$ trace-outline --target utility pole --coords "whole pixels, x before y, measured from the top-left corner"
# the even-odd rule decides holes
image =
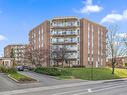
[[[91,65],[92,66],[91,69],[91,80],[93,80],[93,61]]]

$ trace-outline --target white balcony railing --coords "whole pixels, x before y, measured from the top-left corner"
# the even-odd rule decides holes
[[[53,22],[52,25],[54,27],[60,27],[73,26],[78,26],[78,25],[77,21],[73,22]]]

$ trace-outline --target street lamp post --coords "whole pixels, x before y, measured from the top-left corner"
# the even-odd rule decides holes
[[[91,71],[91,80],[93,80],[93,61],[92,63],[91,66],[92,64]]]

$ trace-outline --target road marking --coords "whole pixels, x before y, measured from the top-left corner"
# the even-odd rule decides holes
[[[120,84],[109,85],[103,86],[97,87],[90,89],[82,89],[69,91],[63,92],[52,94],[53,95],[63,95],[64,94],[77,92],[84,91],[86,90],[87,91],[90,93],[91,92],[93,92],[92,89],[99,89],[101,87],[101,88],[105,88],[115,86],[122,84],[126,84],[124,83],[118,83]]]
[[[89,94],[91,92],[93,91],[90,89],[88,89]]]
[[[93,93],[105,90],[116,88],[123,87],[127,87],[127,85],[123,84],[122,86],[118,86],[112,87],[104,88],[97,90],[92,91]],[[90,93],[91,92],[83,92],[74,94],[72,95],[82,95]],[[95,89],[94,87],[93,89]]]

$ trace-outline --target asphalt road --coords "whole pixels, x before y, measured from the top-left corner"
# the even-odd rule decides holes
[[[0,74],[0,89],[4,89],[2,90],[0,90],[0,95],[127,95],[127,80],[122,80],[104,81],[90,81],[72,80],[58,80],[53,77],[42,75],[41,77],[40,74],[33,73],[29,72],[22,72],[22,74],[28,75],[35,78],[39,80],[40,82],[33,84],[24,84],[20,85],[16,83],[15,83],[7,78],[6,75],[2,74]],[[49,83],[47,86],[46,84],[49,82]],[[38,83],[39,85],[39,86],[37,85]],[[43,76],[43,80],[42,77],[42,76]],[[43,85],[44,83],[44,87]],[[4,90],[5,89],[7,90]]]
[[[68,84],[57,85],[51,86],[42,87],[32,88],[24,89],[9,91],[1,92],[0,95],[127,95],[127,81],[122,81],[123,80],[119,81],[105,82],[97,82],[97,83],[95,82],[88,84],[85,82],[74,83]]]

